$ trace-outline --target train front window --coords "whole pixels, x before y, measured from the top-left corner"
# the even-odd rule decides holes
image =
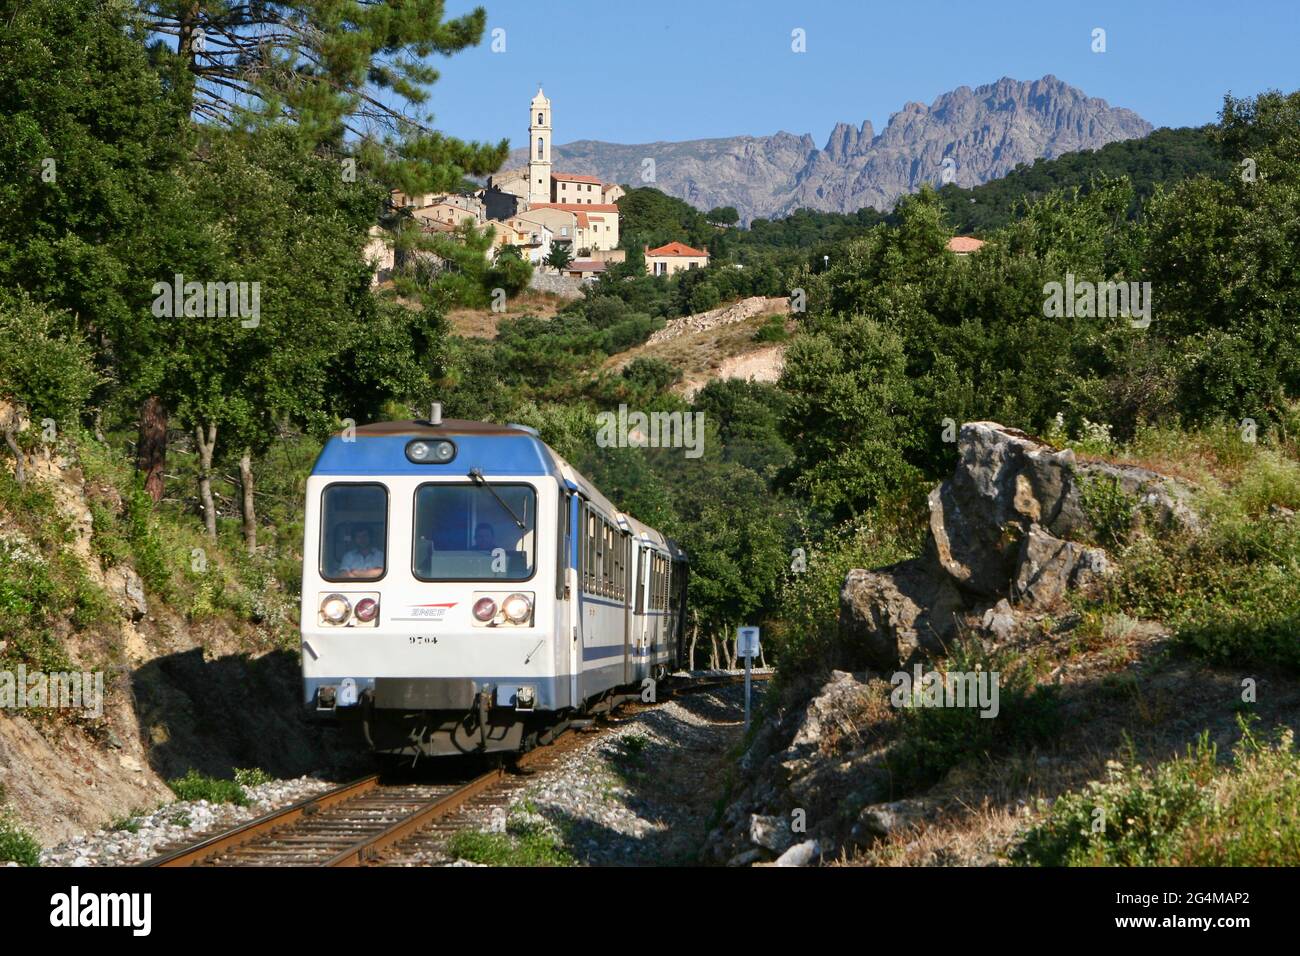
[[[384,575],[386,567],[388,497],[386,487],[376,484],[335,484],[327,487],[322,494],[321,524],[320,573],[325,580],[376,580]]]
[[[415,497],[413,573],[418,579],[443,581],[526,580],[533,576],[536,545],[536,492],[528,485],[491,483],[487,484],[426,484],[417,489]]]

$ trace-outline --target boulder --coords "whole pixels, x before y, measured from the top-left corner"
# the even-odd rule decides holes
[[[1036,610],[1046,610],[1058,605],[1068,591],[1077,590],[1086,594],[1094,593],[1103,578],[1110,570],[1105,551],[1056,538],[1035,524],[1021,540],[1013,587],[1013,591],[1017,604]]]
[[[757,846],[779,854],[791,845],[794,839],[788,820],[782,817],[756,814],[750,816],[749,833],[749,841]]]
[[[925,819],[929,811],[928,805],[922,800],[910,799],[863,807],[850,832],[850,842],[864,846],[914,826]]]
[[[961,595],[946,575],[937,572],[927,559],[913,559],[876,571],[854,569],[847,574],[840,596],[840,631],[842,639],[851,647],[861,650],[868,666],[881,669],[892,669],[920,652],[940,654],[956,632],[957,620],[964,607]]]
[[[817,861],[822,853],[818,840],[812,839],[802,842],[791,847],[778,857],[774,862],[774,866],[787,867],[798,867],[807,866]]]
[[[1159,527],[1199,527],[1197,516],[1190,506],[1192,489],[1184,483],[1140,467],[1099,462],[1079,462],[1071,449],[1058,450],[1028,434],[990,422],[964,423],[959,434],[959,462],[952,477],[935,488],[929,496],[930,530],[926,553],[965,592],[988,599],[1004,595],[1008,581],[1018,571],[1022,537],[1036,524],[1057,538],[1098,539],[1084,503],[1084,489],[1091,481],[1111,484],[1134,503],[1135,520],[1151,520]]]
[[[118,565],[108,569],[104,575],[105,589],[132,621],[139,621],[148,614],[148,606],[142,580],[136,571],[128,565]]]

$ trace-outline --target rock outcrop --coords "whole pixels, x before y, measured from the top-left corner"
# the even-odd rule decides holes
[[[1059,450],[1030,435],[989,421],[963,424],[958,439],[959,460],[953,475],[929,494],[929,530],[923,556],[878,570],[853,570],[847,575],[841,594],[841,633],[848,645],[859,648],[868,666],[890,669],[915,657],[938,654],[961,629],[1002,640],[1015,631],[1019,614],[1051,611],[1071,592],[1094,593],[1111,569],[1110,559],[1098,543],[1108,536],[1125,535],[1139,524],[1193,528],[1199,523],[1189,504],[1191,489],[1187,485],[1143,468],[1079,460],[1070,449]]]
[[[941,786],[920,794],[896,789],[901,735],[887,675],[922,658],[940,656],[956,637],[974,636],[993,646],[1032,633],[1026,625],[1063,610],[1069,593],[1093,593],[1112,570],[1111,559],[1099,543],[1120,540],[1143,524],[1151,531],[1197,528],[1190,486],[1143,468],[1085,460],[1025,433],[990,422],[972,422],[960,428],[955,473],[931,492],[927,543],[920,556],[882,569],[849,571],[841,590],[839,662],[871,668],[865,673],[834,669],[825,679],[787,688],[779,707],[755,735],[739,766],[743,781],[704,845],[703,859],[731,865],[809,865],[887,840],[905,844],[953,805]]]

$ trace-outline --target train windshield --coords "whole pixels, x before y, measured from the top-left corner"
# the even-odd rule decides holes
[[[536,544],[536,492],[530,485],[494,484],[426,484],[417,489],[415,498],[413,574],[423,580],[487,580],[520,581],[532,577]]]
[[[383,576],[386,568],[386,552],[388,500],[386,487],[376,484],[332,484],[325,489],[322,496],[321,529],[321,576],[327,580],[361,579],[374,580]]]

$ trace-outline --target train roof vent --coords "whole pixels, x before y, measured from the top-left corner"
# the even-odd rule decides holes
[[[507,423],[506,427],[524,431],[536,437],[540,438],[540,432],[534,427],[518,423]]]

